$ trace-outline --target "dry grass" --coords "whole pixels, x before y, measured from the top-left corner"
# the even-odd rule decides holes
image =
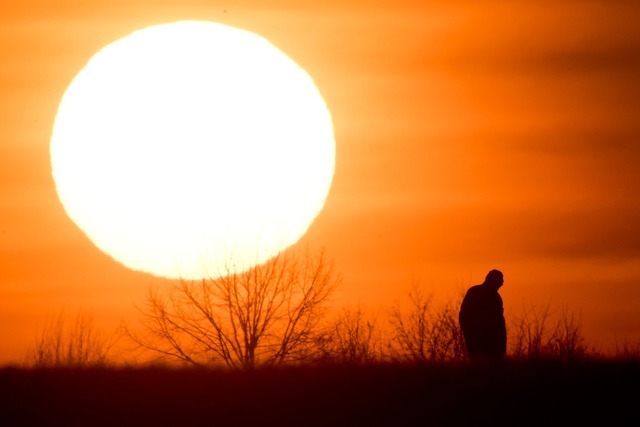
[[[587,421],[615,425],[634,415],[637,402],[637,385],[640,380],[640,361],[636,359],[598,359],[567,362],[558,360],[508,361],[500,368],[492,369],[470,366],[464,363],[378,364],[351,365],[343,364],[270,368],[237,371],[209,369],[152,367],[67,369],[61,368],[6,368],[0,371],[0,426],[52,425],[79,426],[193,426],[197,425],[272,426],[353,426],[464,425],[570,425]]]

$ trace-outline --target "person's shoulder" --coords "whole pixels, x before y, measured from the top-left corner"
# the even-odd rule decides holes
[[[467,289],[466,296],[472,295],[470,296],[472,296],[482,292],[482,286],[480,285],[474,285]]]
[[[468,290],[468,292],[479,292],[483,290],[483,288],[482,284],[472,285]]]

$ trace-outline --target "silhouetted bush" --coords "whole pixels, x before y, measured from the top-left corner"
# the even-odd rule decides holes
[[[549,304],[540,311],[533,306],[525,307],[521,316],[516,318],[510,324],[508,341],[509,353],[512,358],[519,359],[557,358],[565,360],[572,360],[585,358],[591,354],[595,356],[595,350],[589,348],[582,334],[581,316],[568,311],[567,307],[563,306],[559,314],[553,318]]]
[[[403,311],[397,302],[390,311],[391,338],[387,345],[390,356],[393,360],[414,362],[460,360],[464,358],[464,340],[458,322],[458,306],[450,302],[440,307],[434,307],[432,294],[428,296],[415,284],[408,295],[409,305],[407,310]]]
[[[319,338],[316,362],[325,362],[355,364],[367,364],[379,362],[384,359],[383,348],[383,339],[375,318],[366,318],[363,306],[359,305],[354,309],[344,308]]]
[[[33,347],[27,350],[26,361],[27,365],[32,365],[39,368],[46,367],[82,367],[103,366],[108,363],[111,348],[115,343],[115,335],[109,338],[99,329],[95,326],[93,316],[81,310],[70,324],[62,312],[56,318],[52,318],[39,334]]]

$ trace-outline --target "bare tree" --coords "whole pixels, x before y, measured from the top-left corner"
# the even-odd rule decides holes
[[[320,360],[342,363],[357,364],[371,363],[383,360],[382,337],[376,318],[368,318],[362,306],[358,305],[355,309],[351,308],[343,308],[341,312],[335,319],[320,340]]]
[[[107,337],[102,331],[95,327],[93,316],[87,312],[81,311],[77,314],[74,323],[68,323],[62,311],[57,317],[51,319],[44,329],[39,333],[34,346],[27,351],[27,363],[37,367],[79,367],[102,366],[107,364],[110,351],[115,342],[114,338]]]
[[[202,365],[225,365],[232,368],[248,368],[258,365],[269,365],[302,360],[314,350],[328,300],[340,282],[334,273],[333,266],[327,262],[322,251],[313,257],[308,251],[301,255],[287,249],[268,262],[236,275],[229,267],[226,275],[197,281],[181,280],[173,286],[165,289],[151,289],[145,307],[141,309],[143,320],[142,334],[128,330],[124,331],[139,346],[158,355],[189,364]]]

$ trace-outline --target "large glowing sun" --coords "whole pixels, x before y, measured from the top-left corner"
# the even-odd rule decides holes
[[[61,100],[55,120],[50,147],[52,171],[59,197],[68,215],[98,248],[129,268],[165,277],[195,279],[242,271],[264,262],[300,239],[323,208],[334,174],[335,144],[330,113],[311,77],[292,60],[261,36],[242,30],[211,22],[185,21],[149,27],[135,32],[101,49],[74,78]]]

